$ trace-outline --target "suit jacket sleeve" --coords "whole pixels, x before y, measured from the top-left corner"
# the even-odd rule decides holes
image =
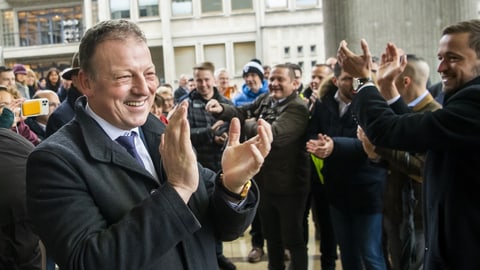
[[[374,145],[395,149],[417,152],[424,152],[428,149],[444,149],[445,147],[462,148],[480,145],[477,134],[480,134],[480,122],[477,117],[480,113],[480,91],[473,86],[460,90],[451,96],[444,104],[444,108],[433,112],[411,113],[399,115],[394,113],[374,86],[367,86],[356,95],[352,103],[352,107],[358,121]]]

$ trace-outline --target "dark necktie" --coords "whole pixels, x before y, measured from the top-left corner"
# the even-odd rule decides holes
[[[130,132],[132,133],[129,135],[124,136],[120,136],[115,140],[126,149],[129,154],[135,158],[140,165],[144,166],[143,162],[138,153],[135,146],[135,136],[138,135],[134,132]]]

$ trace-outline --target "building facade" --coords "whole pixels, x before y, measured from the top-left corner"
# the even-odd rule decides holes
[[[212,61],[217,68],[223,67],[227,69],[236,83],[241,83],[242,66],[253,58],[258,58],[265,64],[270,65],[287,62],[297,63],[304,68],[304,80],[308,81],[308,75],[312,66],[325,60],[323,30],[322,4],[320,0],[85,0],[81,1],[31,0],[0,0],[1,21],[0,26],[0,45],[2,52],[0,59],[4,65],[12,66],[16,63],[23,63],[42,75],[53,65],[61,70],[69,66],[73,54],[77,49],[84,31],[99,21],[122,18],[136,22],[146,34],[158,75],[163,82],[174,83],[181,73],[192,74],[192,66],[203,61]]]

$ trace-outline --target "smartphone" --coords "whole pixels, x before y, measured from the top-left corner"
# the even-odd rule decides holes
[[[21,116],[24,117],[32,117],[42,115],[47,115],[49,112],[49,102],[47,98],[41,98],[37,99],[26,100],[22,103],[21,108]]]

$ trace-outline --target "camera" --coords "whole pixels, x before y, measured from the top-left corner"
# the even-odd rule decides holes
[[[47,98],[41,98],[37,99],[26,100],[22,103],[21,108],[21,116],[24,117],[32,117],[42,115],[47,115],[49,112],[49,102]]]

